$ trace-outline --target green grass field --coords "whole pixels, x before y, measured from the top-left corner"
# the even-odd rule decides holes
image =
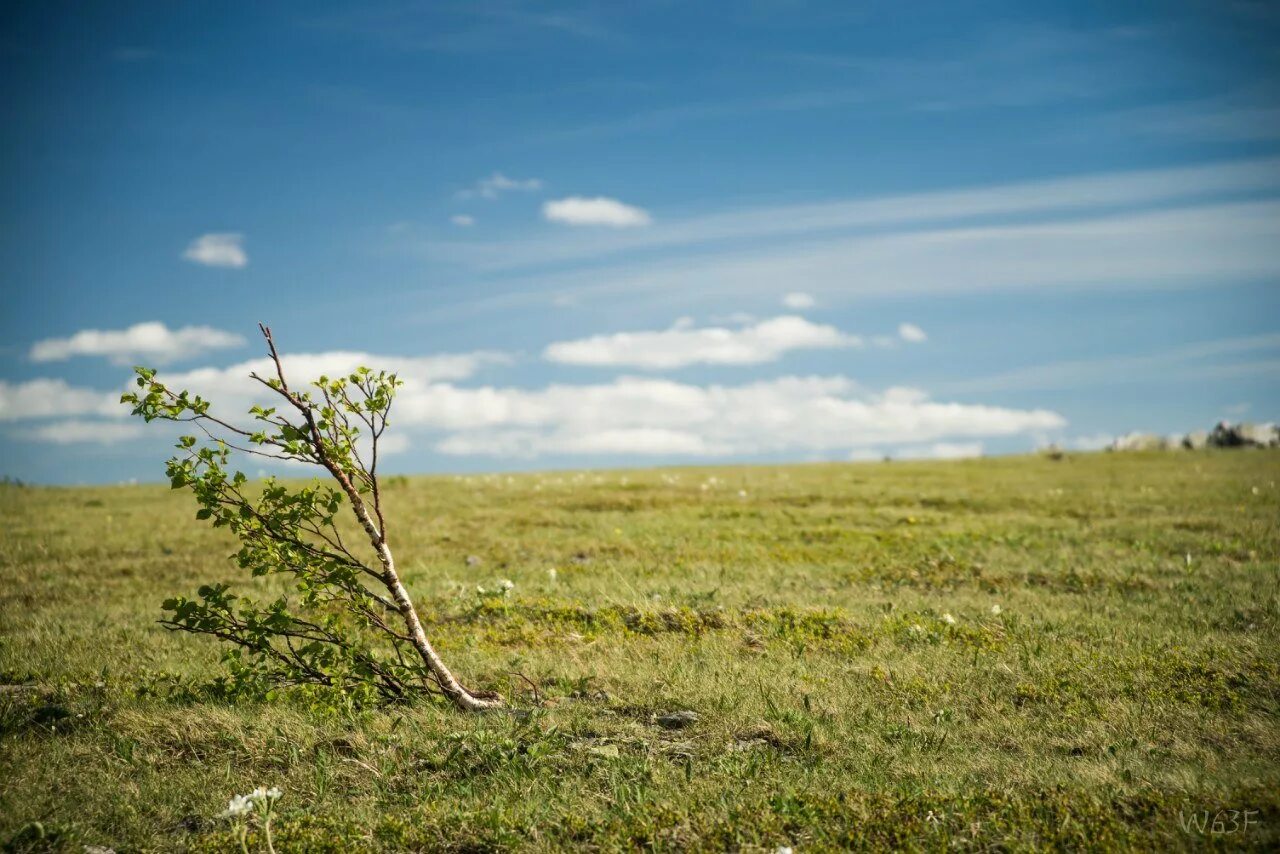
[[[280,787],[276,850],[744,850],[1133,848],[1146,850],[1280,847],[1280,452],[1244,451],[991,459],[960,462],[749,467],[395,479],[388,484],[393,547],[445,658],[471,686],[501,690],[516,712],[469,716],[432,704],[340,713],[285,697],[269,704],[212,701],[202,687],[221,670],[217,643],[160,629],[160,601],[217,580],[265,586],[237,577],[224,534],[196,521],[190,496],[161,487],[0,489],[0,792],[0,842],[13,850],[238,850],[218,816],[231,796],[261,785]],[[656,717],[680,709],[699,714],[692,727],[666,730]],[[476,593],[504,578],[515,583],[505,598]]]

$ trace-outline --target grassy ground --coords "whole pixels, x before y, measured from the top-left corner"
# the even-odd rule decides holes
[[[221,671],[214,642],[166,633],[155,624],[162,598],[235,576],[224,535],[194,521],[191,498],[164,488],[0,489],[0,682],[37,687],[0,689],[0,839],[13,849],[230,850],[228,824],[215,818],[231,795],[262,785],[280,786],[277,850],[734,849],[1130,847],[1134,849],[1280,846],[1280,453],[1224,452],[967,461],[398,479],[389,486],[397,556],[443,653],[471,685],[501,689],[522,713],[468,717],[434,705],[345,714],[319,711],[300,702],[222,703],[202,699],[199,686]],[[689,729],[665,730],[655,716],[687,708],[701,716]],[[516,585],[505,599],[475,593],[505,577]]]

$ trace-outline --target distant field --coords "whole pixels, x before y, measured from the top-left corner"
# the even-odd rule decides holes
[[[0,757],[0,842],[18,850],[232,849],[226,824],[215,818],[231,796],[264,784],[282,788],[276,850],[698,849],[962,849],[1080,847],[1277,849],[1280,835],[1280,452],[1242,451],[995,459],[958,462],[749,467],[396,479],[389,486],[393,547],[434,639],[468,684],[501,690],[523,714],[462,715],[441,705],[325,714],[289,698],[267,705],[209,701],[200,686],[221,671],[217,644],[159,629],[160,600],[217,580],[239,582],[224,535],[195,521],[191,497],[160,486],[66,489],[0,487]],[[685,730],[659,727],[657,714],[692,709],[700,719]],[[504,578],[515,583],[506,598],[477,594]]]

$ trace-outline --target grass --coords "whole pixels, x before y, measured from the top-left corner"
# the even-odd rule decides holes
[[[0,842],[12,850],[232,850],[230,827],[216,817],[231,796],[264,784],[283,788],[275,826],[276,850],[696,849],[705,850],[1184,848],[1275,849],[1280,843],[1280,453],[1243,451],[993,459],[961,462],[791,466],[394,479],[388,483],[393,546],[445,659],[473,686],[501,689],[517,712],[468,717],[434,704],[340,713],[288,698],[268,704],[211,701],[200,687],[221,671],[216,643],[158,628],[160,600],[217,580],[267,586],[236,577],[223,534],[194,521],[191,498],[160,486],[0,489],[0,757]],[[699,714],[692,727],[667,730],[657,718],[678,709]],[[475,593],[506,577],[516,585],[503,599]]]

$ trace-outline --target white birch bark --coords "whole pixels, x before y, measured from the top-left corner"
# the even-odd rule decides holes
[[[501,706],[503,701],[497,694],[475,694],[463,686],[445,664],[427,637],[416,609],[396,570],[393,556],[384,533],[374,521],[359,491],[346,472],[332,460],[325,447],[311,407],[288,388],[270,330],[263,326],[262,330],[275,366],[280,385],[278,390],[305,419],[318,460],[340,485],[377,555],[382,568],[381,577],[407,627],[412,644],[442,691],[459,708],[469,711],[482,711]]]

